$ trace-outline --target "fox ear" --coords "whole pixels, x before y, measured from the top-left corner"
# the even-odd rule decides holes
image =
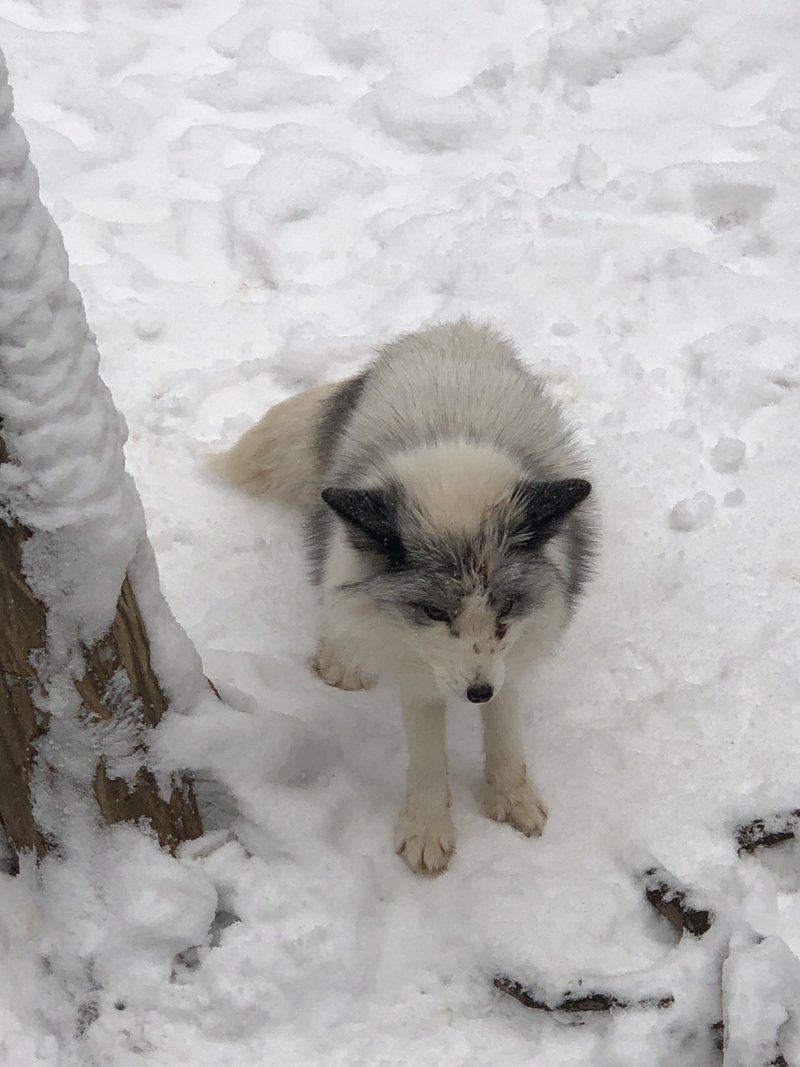
[[[341,488],[329,487],[322,490],[321,496],[324,502],[356,533],[368,543],[363,545],[379,552],[394,566],[400,566],[405,554],[397,526],[396,497],[389,491],[377,488]]]
[[[519,547],[529,550],[537,549],[555,534],[563,521],[575,507],[588,497],[591,491],[591,484],[583,479],[568,479],[551,482],[523,482],[518,485],[515,494],[520,505],[521,519],[515,531],[515,541]]]

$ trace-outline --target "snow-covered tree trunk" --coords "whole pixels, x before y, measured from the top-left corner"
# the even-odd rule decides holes
[[[168,848],[201,834],[200,818],[188,778],[160,770],[150,745],[165,709],[187,710],[205,685],[198,658],[164,603],[136,489],[124,468],[125,425],[98,373],[98,355],[78,290],[69,282],[67,258],[58,228],[42,205],[26,139],[14,119],[4,59],[0,53],[0,817],[14,852],[68,851],[69,837],[108,823],[143,819]]]

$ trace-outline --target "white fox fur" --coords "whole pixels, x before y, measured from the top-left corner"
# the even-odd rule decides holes
[[[248,494],[266,496],[308,512],[319,500],[321,472],[314,449],[314,430],[321,417],[323,403],[339,390],[343,383],[337,382],[314,387],[287,399],[272,408],[229,450],[209,457],[209,465],[221,477]]]
[[[445,704],[450,697],[482,704],[485,756],[485,807],[488,815],[529,835],[542,833],[547,809],[527,776],[515,683],[526,669],[552,649],[579,598],[591,559],[594,525],[584,465],[557,408],[540,381],[522,366],[512,346],[489,327],[461,320],[402,337],[385,347],[362,373],[343,382],[318,386],[275,406],[227,452],[212,458],[215,471],[247,492],[264,494],[299,508],[305,516],[315,582],[321,585],[323,615],[315,669],[328,684],[347,689],[369,688],[378,675],[394,685],[400,696],[409,749],[406,802],[396,822],[395,847],[415,872],[438,873],[447,866],[455,841],[449,805],[445,743]]]

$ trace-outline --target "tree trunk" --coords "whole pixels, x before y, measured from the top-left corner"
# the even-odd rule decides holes
[[[169,850],[203,832],[189,778],[159,772],[148,744],[169,703],[153,668],[147,631],[134,590],[141,587],[163,633],[164,620],[178,630],[161,598],[152,554],[146,544],[141,506],[122,459],[124,427],[99,376],[97,353],[78,292],[69,282],[66,256],[57,228],[41,204],[26,141],[15,122],[3,58],[0,53],[0,701],[0,817],[14,853],[32,851],[39,857],[64,845],[74,813],[91,811],[89,822],[144,821]],[[67,791],[59,785],[60,778],[71,782]]]
[[[33,816],[30,792],[30,774],[36,739],[46,726],[45,719],[36,712],[35,695],[42,696],[40,685],[30,661],[32,651],[43,648],[45,638],[45,610],[31,593],[22,575],[21,547],[29,532],[19,524],[0,521],[0,816],[9,841],[15,852],[33,848],[39,857],[45,852],[45,843]],[[5,445],[0,437],[0,464],[9,461]]]

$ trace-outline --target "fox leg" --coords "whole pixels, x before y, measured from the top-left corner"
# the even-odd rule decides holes
[[[485,760],[485,809],[488,816],[496,821],[508,823],[527,836],[540,835],[543,831],[547,816],[547,808],[528,778],[523,745],[517,693],[507,683],[492,701],[482,706]]]

